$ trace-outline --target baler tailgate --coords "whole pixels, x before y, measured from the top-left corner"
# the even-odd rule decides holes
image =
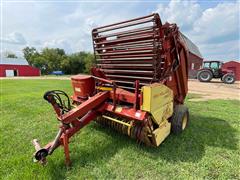
[[[160,33],[159,29],[162,24],[158,15],[154,14],[152,15],[127,21],[103,27],[97,28],[92,31],[93,37],[94,50],[97,57],[97,67],[101,68],[106,75],[109,79],[116,80],[116,83],[122,87],[128,89],[133,86],[131,84],[131,79],[137,79],[144,83],[149,82],[156,81],[156,75],[157,67],[160,61],[159,51],[161,47],[160,38]],[[130,74],[133,76],[126,76],[126,74]],[[141,73],[141,77],[137,76]]]

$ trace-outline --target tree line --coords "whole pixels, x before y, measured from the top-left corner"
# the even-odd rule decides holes
[[[25,47],[23,50],[24,58],[28,61],[29,65],[40,69],[42,74],[48,74],[52,72],[53,71],[62,71],[66,74],[68,74],[89,73],[90,71],[91,66],[95,63],[94,61],[95,59],[93,54],[89,52],[85,52],[83,51],[70,54],[66,54],[64,50],[65,49],[55,48],[45,48],[40,51],[40,52],[35,49],[37,48],[31,47]]]

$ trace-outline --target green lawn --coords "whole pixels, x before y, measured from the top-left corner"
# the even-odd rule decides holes
[[[37,138],[44,144],[53,139],[58,128],[58,125],[51,107],[42,97],[45,91],[55,89],[60,89],[66,91],[69,95],[72,93],[70,81],[66,80],[1,80],[1,89],[0,140],[0,175],[1,179],[111,179],[162,179],[211,179],[215,178],[224,179],[239,179],[240,153],[239,141],[240,139],[240,101],[235,101],[213,100],[209,101],[195,102],[187,101],[186,103],[190,109],[190,113],[191,123],[184,133],[178,136],[171,135],[157,148],[147,147],[143,145],[139,145],[133,140],[112,130],[101,127],[93,122],[78,133],[71,141],[70,147],[72,164],[71,168],[67,169],[64,164],[64,157],[62,148],[57,149],[54,154],[48,157],[48,164],[44,167],[32,162],[32,156],[34,149],[31,143],[32,139]],[[189,96],[189,98],[194,98],[194,96]]]

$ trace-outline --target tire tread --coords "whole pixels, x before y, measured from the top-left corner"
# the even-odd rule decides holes
[[[182,129],[182,120],[186,112],[188,117],[187,124],[186,128],[187,127],[189,123],[189,113],[188,108],[184,105],[176,105],[174,109],[173,115],[171,119],[171,129],[172,133],[176,134],[180,134],[183,130]]]

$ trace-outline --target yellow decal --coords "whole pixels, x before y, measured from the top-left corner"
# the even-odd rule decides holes
[[[75,88],[75,91],[80,92],[81,92],[81,89],[79,88]]]
[[[122,107],[116,107],[115,112],[121,113],[120,112],[122,111]]]

